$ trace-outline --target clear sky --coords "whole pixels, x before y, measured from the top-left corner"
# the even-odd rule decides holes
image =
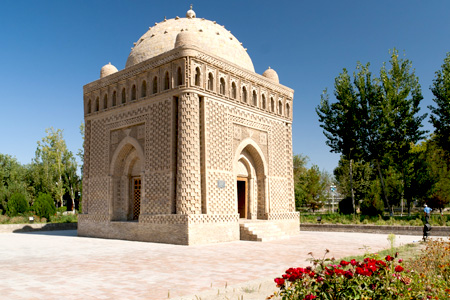
[[[340,156],[329,152],[315,110],[324,87],[333,92],[334,79],[345,67],[353,73],[357,61],[370,62],[372,72],[378,74],[383,62],[389,60],[389,50],[395,47],[412,62],[420,81],[424,97],[421,113],[429,112],[427,105],[434,104],[430,90],[435,71],[442,65],[446,52],[450,51],[450,0],[422,1],[411,0],[353,1],[342,0],[316,1],[265,1],[222,1],[202,0],[193,2],[173,0],[167,1],[136,0],[130,1],[97,0],[64,1],[5,0],[0,2],[0,97],[1,105],[0,126],[1,130],[0,153],[13,155],[23,164],[30,163],[35,154],[37,142],[45,136],[45,129],[52,126],[64,130],[64,137],[70,150],[75,153],[83,144],[78,128],[83,120],[82,86],[99,78],[100,68],[111,61],[119,70],[123,69],[132,46],[155,22],[160,22],[165,18],[184,17],[191,3],[198,17],[216,21],[232,32],[248,51],[257,73],[262,74],[269,66],[277,71],[281,83],[295,90],[294,97],[293,153],[306,155],[322,169],[332,172]],[[431,130],[431,125],[426,121],[425,128]]]

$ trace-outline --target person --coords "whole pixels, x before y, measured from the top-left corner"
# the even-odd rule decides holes
[[[429,222],[430,214],[432,210],[431,208],[427,206],[427,203],[426,205],[425,203],[424,208],[425,224],[428,224]]]

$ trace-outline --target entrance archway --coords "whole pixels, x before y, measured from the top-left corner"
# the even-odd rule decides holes
[[[255,142],[250,139],[246,139],[237,148],[234,162],[234,173],[236,180],[236,206],[240,218],[251,219],[264,219],[268,213],[267,188],[267,170],[264,156],[261,150]]]
[[[126,137],[119,145],[113,156],[110,169],[112,188],[110,207],[111,220],[116,221],[138,221],[142,208],[141,202],[144,195],[143,190],[143,183],[142,164],[144,161],[144,157],[142,149],[137,140],[131,137]]]

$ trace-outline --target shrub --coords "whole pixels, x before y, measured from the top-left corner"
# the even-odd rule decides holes
[[[60,206],[62,207],[58,207],[56,210],[58,214],[61,214],[67,211],[67,207],[65,206]]]
[[[51,216],[50,219],[51,223],[72,223],[77,222],[77,215],[73,214],[62,215],[56,214],[58,215]]]
[[[346,197],[348,198],[345,198],[339,202],[339,212],[342,214],[352,214],[355,212],[353,211],[352,198],[350,197]]]
[[[33,208],[35,212],[39,217],[43,217],[47,219],[47,220],[50,219],[50,216],[55,214],[56,210],[53,199],[52,199],[51,195],[44,193],[40,193],[34,203]]]
[[[19,193],[14,193],[10,198],[7,203],[6,208],[6,214],[11,217],[13,217],[26,212],[29,210],[29,205],[24,195]]]

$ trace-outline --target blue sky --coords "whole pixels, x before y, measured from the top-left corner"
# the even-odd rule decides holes
[[[82,101],[82,85],[98,79],[101,67],[111,61],[119,70],[123,69],[132,45],[156,22],[160,22],[165,18],[184,17],[191,3],[198,17],[216,21],[232,32],[248,51],[257,73],[262,74],[269,66],[277,71],[281,83],[295,90],[294,98],[293,153],[306,155],[322,169],[332,172],[340,156],[329,152],[315,110],[324,87],[333,92],[334,78],[345,68],[353,72],[357,61],[370,62],[372,72],[378,74],[383,62],[389,60],[389,49],[396,48],[412,62],[420,81],[424,97],[422,113],[428,112],[427,105],[434,104],[430,90],[435,71],[442,65],[446,52],[450,51],[450,1],[443,0],[427,1],[404,0],[376,1],[264,1],[166,1],[137,0],[129,1],[68,1],[64,0],[44,1],[5,0],[0,3],[0,91],[1,111],[0,122],[1,132],[0,153],[14,156],[23,164],[30,163],[35,154],[37,142],[45,136],[45,129],[52,126],[64,130],[64,137],[70,150],[75,153],[82,145],[79,127],[83,120]],[[432,130],[431,125],[425,121],[424,128]]]

